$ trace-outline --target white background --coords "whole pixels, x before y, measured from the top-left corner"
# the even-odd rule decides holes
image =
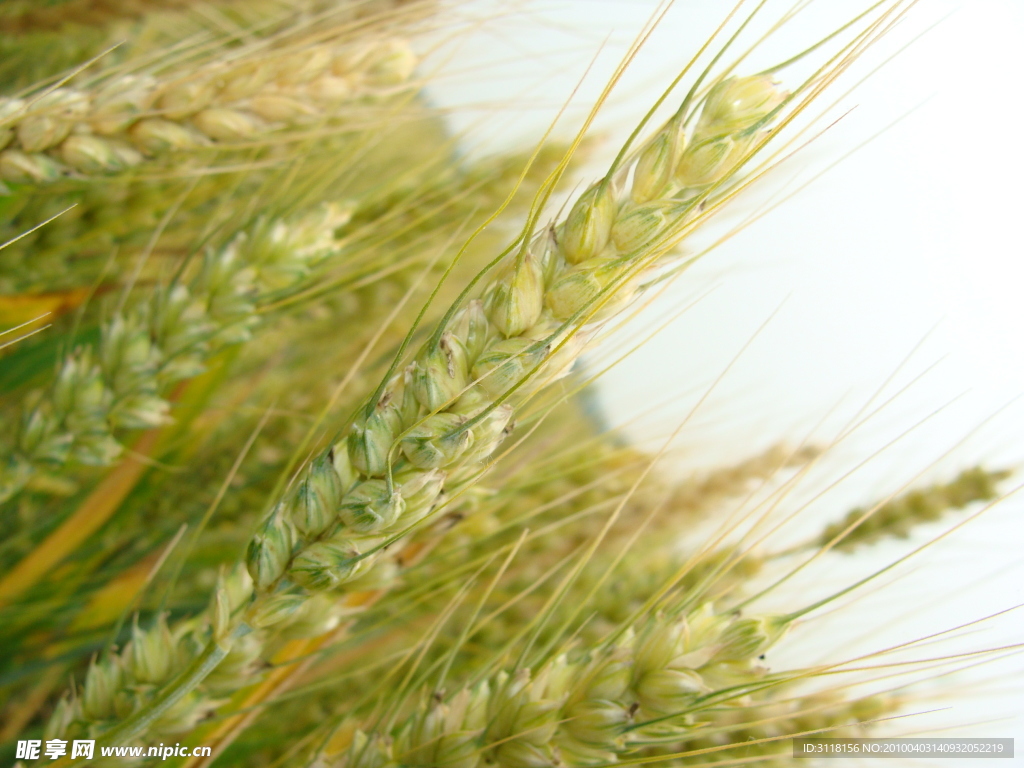
[[[919,484],[949,478],[968,465],[1024,467],[1024,402],[1010,402],[1024,392],[1024,274],[1021,224],[1024,220],[1024,3],[1019,0],[925,0],[824,100],[822,108],[892,55],[899,53],[829,114],[842,120],[775,173],[712,230],[720,233],[842,158],[838,165],[715,251],[673,285],[612,347],[621,351],[691,303],[700,300],[604,377],[599,392],[606,418],[636,441],[655,446],[687,418],[664,468],[681,473],[741,458],[784,438],[828,440],[895,373],[877,404],[925,374],[831,452],[800,494],[786,503],[789,512],[868,457],[875,457],[807,508],[776,541],[795,541],[857,504],[870,504],[920,475]],[[443,47],[427,64],[446,61],[431,91],[476,153],[531,145],[579,84],[558,136],[569,136],[656,4],[647,0],[535,0],[516,4],[472,2],[460,13],[483,21],[473,33]],[[927,635],[1024,603],[1024,504],[1015,497],[996,507],[803,628],[771,660],[780,667],[835,660]],[[961,736],[1013,736],[1024,751],[1024,678],[1020,656],[1010,656],[916,688],[908,711],[944,710],[899,721],[892,732]],[[604,110],[595,133],[608,139],[594,150],[594,176],[645,110],[732,4],[693,0],[672,7]],[[888,542],[857,558],[829,555],[769,600],[789,606],[814,599],[932,539],[966,515],[919,529],[911,542]],[[785,57],[851,17],[866,1],[819,0],[751,58],[749,72]],[[1024,609],[987,621],[902,657],[916,659],[1024,643]],[[709,386],[733,359],[737,362],[696,411]],[[763,13],[771,21],[790,5],[776,2]],[[881,448],[926,417],[926,422],[882,452]],[[610,358],[596,353],[587,363],[594,371]]]

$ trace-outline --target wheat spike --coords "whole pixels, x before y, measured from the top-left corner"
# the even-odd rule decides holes
[[[121,454],[122,446],[115,435],[127,430],[157,427],[169,421],[169,404],[165,398],[169,386],[200,374],[207,358],[223,347],[248,341],[258,320],[257,303],[267,292],[299,282],[310,267],[339,249],[334,234],[350,214],[337,206],[327,206],[297,221],[259,222],[248,235],[240,235],[219,251],[207,251],[194,278],[187,283],[172,284],[140,298],[130,309],[116,313],[103,325],[100,342],[94,350],[83,346],[66,356],[58,370],[54,384],[33,407],[26,409],[20,429],[0,468],[0,499],[6,500],[25,487],[42,468],[74,463],[108,467]]]
[[[158,78],[131,74],[112,77],[91,91],[68,86],[49,90],[32,99],[5,99],[0,105],[0,163],[0,180],[20,184],[44,184],[72,175],[85,176],[117,173],[142,165],[147,158],[211,148],[250,147],[282,129],[313,126],[344,114],[344,104],[382,92],[392,92],[412,75],[416,57],[401,40],[387,40],[375,45],[323,44],[310,48],[295,48],[224,62],[215,62],[183,74],[168,73]]]
[[[618,195],[611,176],[584,192],[562,224],[526,237],[518,253],[507,258],[479,296],[436,327],[432,337],[404,370],[383,384],[336,444],[313,459],[292,490],[276,504],[251,541],[246,558],[254,589],[253,600],[231,626],[211,635],[206,646],[168,686],[108,733],[109,738],[126,740],[152,727],[167,711],[187,699],[242,638],[292,621],[308,603],[311,595],[364,578],[385,544],[429,515],[446,494],[469,482],[509,433],[517,402],[562,376],[582,350],[579,328],[611,314],[636,294],[641,273],[655,269],[654,260],[696,207],[700,190],[734,172],[746,157],[733,148],[753,146],[759,129],[783,101],[784,95],[769,78],[721,80],[702,104],[691,137],[681,132],[682,114],[662,130],[673,140],[673,161],[656,185],[641,172],[639,178],[661,198],[649,193],[642,204]],[[693,149],[727,145],[731,156],[694,174]]]
[[[862,546],[866,546],[887,538],[907,538],[915,526],[939,520],[948,511],[961,509],[977,501],[990,501],[998,497],[998,483],[1010,476],[1010,472],[1003,470],[992,471],[977,467],[963,471],[950,483],[938,483],[922,489],[915,489],[870,509],[857,508],[851,511],[841,520],[827,526],[815,543],[816,547],[832,545],[839,551],[851,552]]]
[[[576,766],[612,763],[652,742],[684,739],[697,715],[743,697],[743,687],[759,680],[764,673],[756,658],[781,637],[785,625],[771,618],[741,618],[717,613],[709,603],[682,615],[661,615],[639,622],[618,641],[561,655],[536,670],[523,667],[505,670],[443,701],[433,696],[391,733],[370,729],[355,736],[349,748],[335,764],[349,768],[384,765],[403,766],[431,765],[447,768],[470,768],[487,763],[512,768],[559,765]]]

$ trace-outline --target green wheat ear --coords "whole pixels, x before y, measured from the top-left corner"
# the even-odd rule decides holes
[[[245,558],[255,594],[250,605],[227,625],[214,624],[206,633],[205,647],[166,687],[108,732],[106,739],[130,739],[153,727],[180,702],[188,701],[206,676],[247,636],[287,623],[313,594],[352,582],[374,564],[384,546],[433,512],[445,491],[452,493],[470,482],[508,433],[516,406],[533,390],[562,376],[583,347],[575,341],[574,323],[582,324],[613,311],[608,298],[617,293],[619,305],[635,293],[639,276],[664,249],[660,241],[675,237],[708,182],[707,172],[694,181],[689,164],[681,161],[678,174],[670,176],[659,192],[666,198],[652,224],[644,222],[642,235],[633,231],[634,210],[618,211],[610,178],[583,194],[562,225],[527,237],[476,300],[452,310],[404,372],[383,382],[338,443],[313,460],[291,492],[279,499],[251,542]],[[698,140],[731,142],[733,133],[749,144],[748,129],[761,123],[783,100],[770,81],[762,79],[754,90],[734,100],[728,88],[750,89],[749,81],[727,80],[700,109]],[[572,290],[568,285],[579,276],[599,273],[604,281],[591,290]],[[605,247],[611,250],[597,271],[584,264]],[[717,180],[735,169],[735,163],[717,168]],[[205,706],[198,698],[192,706],[198,712]],[[631,226],[616,227],[617,218]]]
[[[152,428],[169,422],[169,404],[164,397],[172,385],[202,373],[207,359],[224,347],[249,342],[258,319],[257,307],[264,294],[301,281],[311,267],[340,249],[334,233],[346,222],[350,213],[333,205],[295,221],[259,222],[250,233],[240,233],[223,250],[206,252],[192,277],[136,299],[132,306],[117,312],[102,325],[96,350],[81,346],[69,354],[59,367],[54,384],[23,417],[21,429],[0,471],[0,503],[8,499],[31,481],[40,468],[57,469],[70,462],[99,466],[110,466],[124,450],[114,435],[125,430]]]
[[[949,511],[962,509],[977,501],[991,501],[999,497],[998,484],[1012,474],[1004,470],[993,471],[976,467],[965,471],[948,483],[941,483],[914,490],[866,510],[859,508],[850,511],[844,519],[828,526],[813,545],[822,547],[831,545],[842,552],[852,552],[859,547],[875,543],[886,538],[908,538],[915,526],[937,521]]]
[[[658,615],[631,628],[617,644],[560,655],[537,670],[521,667],[503,670],[446,700],[432,696],[389,733],[373,727],[352,734],[352,741],[335,764],[348,768],[381,764],[454,766],[464,768],[488,763],[517,768],[528,765],[587,765],[617,762],[617,758],[636,754],[647,745],[684,740],[695,719],[736,695],[732,690],[760,678],[756,658],[771,646],[781,633],[770,619],[742,619],[718,615],[709,603],[684,615]]]

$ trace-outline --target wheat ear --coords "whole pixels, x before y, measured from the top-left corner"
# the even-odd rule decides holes
[[[503,671],[443,701],[434,695],[395,730],[355,732],[348,748],[336,764],[348,768],[435,766],[442,768],[473,768],[482,764],[516,768],[609,764],[647,745],[681,740],[692,730],[695,717],[742,697],[765,676],[757,659],[783,635],[787,621],[773,617],[744,618],[719,613],[708,603],[684,614],[653,616],[624,631],[618,642],[599,644],[575,653],[561,655],[536,670],[521,667]]]
[[[440,324],[409,366],[383,385],[356,417],[343,440],[314,460],[293,497],[279,503],[249,547],[249,567],[259,594],[273,594],[284,579],[313,591],[336,587],[364,571],[385,542],[428,515],[444,491],[476,472],[480,463],[492,455],[510,428],[518,402],[565,373],[582,348],[577,328],[611,314],[635,295],[642,272],[651,270],[657,241],[675,232],[696,205],[693,192],[735,169],[722,158],[694,175],[694,154],[702,155],[708,145],[733,147],[753,140],[745,135],[775,109],[785,97],[768,78],[726,80],[709,96],[688,147],[678,124],[671,124],[637,161],[631,195],[620,200],[609,177],[582,194],[563,224],[534,236],[513,256],[509,256],[481,295]]]
[[[255,593],[245,610],[216,609],[206,648],[163,689],[104,735],[119,744],[144,732],[181,701],[188,701],[203,679],[194,672],[198,660],[223,659],[240,639],[291,621],[317,592],[338,588],[364,574],[387,545],[432,513],[446,491],[450,494],[476,474],[509,432],[517,403],[565,373],[582,349],[579,328],[613,313],[638,292],[641,274],[650,273],[705,196],[700,192],[735,172],[786,95],[767,76],[722,79],[703,101],[694,128],[686,133],[683,109],[633,163],[622,165],[580,197],[563,223],[522,239],[518,252],[507,257],[478,299],[451,310],[407,368],[382,384],[337,443],[313,459],[291,491],[278,501],[252,540],[245,556]],[[632,191],[620,197],[613,175],[623,177],[634,163]],[[216,597],[216,605],[227,606],[226,598]]]
[[[9,98],[0,101],[0,151],[0,179],[11,183],[42,184],[65,177],[113,174],[141,165],[146,158],[198,150],[212,148],[250,147],[281,130],[310,126],[340,116],[346,103],[391,92],[410,78],[417,59],[404,40],[390,39],[373,44],[330,43],[265,51],[238,59],[215,61],[183,74],[167,73],[157,77],[130,74],[111,77],[93,90],[65,87],[50,89],[31,99]]]
[[[169,404],[164,397],[172,384],[197,376],[210,356],[226,346],[248,341],[258,320],[258,300],[267,292],[300,282],[309,267],[339,249],[333,232],[346,221],[349,212],[338,205],[329,205],[294,221],[275,220],[258,223],[248,235],[238,235],[224,248],[206,253],[195,277],[187,283],[175,283],[141,296],[132,308],[117,312],[102,325],[100,342],[94,350],[84,345],[66,356],[59,367],[54,384],[33,407],[26,409],[21,425],[0,466],[0,500],[6,500],[26,486],[39,472],[71,462],[97,466],[110,466],[124,449],[117,435],[125,430],[152,428],[169,422]]]
[[[852,510],[840,521],[830,524],[810,546],[822,547],[832,545],[839,551],[850,552],[862,546],[872,544],[886,538],[907,538],[916,525],[937,521],[948,511],[961,509],[976,501],[990,501],[999,497],[998,484],[1010,476],[1011,472],[1003,470],[986,470],[980,466],[962,472],[952,481],[912,490],[879,506],[869,509],[857,508]]]

